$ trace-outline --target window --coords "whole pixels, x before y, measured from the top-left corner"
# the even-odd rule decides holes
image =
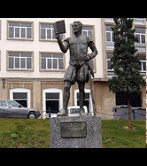
[[[56,39],[55,36],[54,28],[52,24],[41,23],[40,26],[40,39],[43,40],[52,40]],[[63,39],[63,34],[60,35],[61,39]]]
[[[110,66],[112,65],[111,58],[113,57],[113,53],[107,53],[107,70],[108,74],[113,74],[114,72],[113,68]],[[142,54],[138,54],[141,64],[141,71],[139,72],[143,73],[146,73],[146,56]]]
[[[83,35],[90,36],[93,40],[94,38],[93,31],[93,27],[89,26],[83,26],[82,33]]]
[[[44,120],[47,112],[48,114],[48,110],[51,109],[51,112],[54,113],[58,113],[63,107],[63,97],[62,90],[60,89],[53,88],[49,89],[44,89],[43,92],[43,118]]]
[[[46,93],[46,112],[47,114],[50,107],[52,113],[58,113],[59,111],[59,104],[60,98],[59,97],[60,93]]]
[[[14,100],[20,104],[24,107],[26,107],[30,108],[30,102],[31,104],[30,97],[30,90],[29,89],[21,88],[17,88],[15,89],[11,89],[10,92],[10,100]]]
[[[91,26],[83,26],[82,33],[82,35],[90,36],[93,40],[94,38],[93,27]],[[74,34],[72,30],[72,32],[72,37]]]
[[[8,55],[8,69],[19,70],[32,70],[32,53],[16,52],[9,52]]]
[[[11,39],[30,39],[28,40],[32,39],[32,23],[28,23],[16,22],[9,22],[8,25],[8,38]]]
[[[45,53],[41,53],[41,70],[62,70],[64,69],[64,65],[63,54],[55,54]]]
[[[17,103],[14,101],[8,101],[8,106],[15,108],[19,108],[19,103]]]
[[[137,39],[138,37],[138,42],[137,43],[141,44],[145,44],[145,28],[140,28],[136,27],[136,32],[135,32]]]
[[[111,26],[105,26],[106,40],[106,42],[112,42],[113,44],[113,32],[111,28],[113,27]]]
[[[141,107],[141,94],[137,95],[136,94],[132,94],[131,96],[130,94],[130,103],[132,107]],[[116,93],[116,104],[117,106],[122,105],[128,105],[127,100],[127,95],[124,93]]]
[[[141,72],[146,73],[146,56],[144,55],[138,54],[141,64]]]
[[[23,106],[23,107],[27,107],[28,104],[27,101],[28,103],[27,98],[27,93],[25,92],[14,92],[13,95],[13,100],[14,100]]]
[[[113,71],[113,68],[110,66],[112,65],[111,58],[113,57],[113,53],[107,53],[107,71]]]
[[[0,100],[0,107],[6,107],[6,101],[2,100]]]

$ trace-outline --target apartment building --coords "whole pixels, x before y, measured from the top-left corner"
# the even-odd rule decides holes
[[[63,107],[63,97],[64,83],[63,78],[69,62],[69,51],[64,55],[60,50],[54,34],[53,23],[60,20],[65,20],[66,26],[66,34],[60,35],[63,40],[73,34],[71,26],[74,21],[80,21],[84,24],[83,30],[83,34],[91,36],[95,43],[99,53],[97,57],[92,61],[90,62],[93,67],[95,78],[93,82],[95,100],[96,102],[97,116],[101,113],[112,113],[112,107],[123,103],[120,100],[120,94],[116,95],[109,91],[108,82],[108,78],[113,76],[113,71],[110,65],[111,64],[110,60],[112,56],[114,45],[112,38],[112,31],[110,27],[114,25],[112,18],[0,18],[0,99],[13,99],[25,106],[29,107],[38,108],[42,113],[42,118],[44,118],[49,107],[50,106],[53,111],[57,112]],[[140,57],[142,68],[141,73],[146,79],[146,44],[145,40],[146,18],[135,18],[134,25],[136,29],[136,34],[139,39],[139,43],[136,43],[136,46],[139,51],[137,53]],[[79,96],[78,95],[78,87],[76,83],[71,89],[71,95],[69,103],[70,106],[74,105],[78,105]],[[90,87],[87,82],[85,89],[86,97],[85,105],[87,105],[89,113],[93,113],[92,103],[90,93]],[[139,106],[145,107],[146,99],[145,101],[146,87],[144,84],[141,93],[138,99],[133,99],[135,104],[137,101]],[[113,117],[101,114],[102,118],[110,119]]]
[[[109,78],[113,77],[114,73],[112,68],[111,67],[111,59],[113,55],[114,44],[113,41],[113,33],[111,27],[115,26],[115,24],[113,20],[113,18],[104,18],[102,23],[104,28],[103,29],[103,37],[104,45],[103,43],[104,50],[104,54],[103,56],[105,57],[104,64],[105,69],[103,70],[106,71],[104,74],[105,77]],[[147,29],[146,18],[134,18],[134,25],[133,25],[136,30],[135,34],[137,37],[139,42],[135,43],[136,47],[137,50],[138,48],[138,52],[136,53],[139,57],[141,62],[141,70],[140,72],[144,79],[146,79],[146,31]],[[146,89],[146,84],[142,86],[141,93],[139,96],[133,95],[131,97],[131,105],[134,107],[146,107],[145,103],[146,97],[145,93]],[[113,103],[116,103],[116,105],[127,105],[126,97],[125,94],[118,93],[115,96],[115,100],[114,98]]]

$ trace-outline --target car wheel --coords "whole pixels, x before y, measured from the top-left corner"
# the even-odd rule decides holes
[[[36,118],[36,114],[34,113],[29,113],[28,118],[31,119],[35,119]]]

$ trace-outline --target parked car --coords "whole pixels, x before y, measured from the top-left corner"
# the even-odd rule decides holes
[[[114,119],[118,120],[119,119],[124,120],[128,120],[128,106],[126,105],[119,105],[121,106],[116,106],[112,108],[113,113],[114,115]],[[146,108],[140,107],[131,107],[131,119],[134,120],[146,120]]]
[[[36,109],[23,107],[22,105],[13,100],[0,100],[0,118],[27,118],[32,119],[39,118],[40,114],[41,115],[39,111],[39,110]]]
[[[71,117],[79,116],[80,108],[79,106],[71,106],[69,107],[68,108],[68,116]],[[51,118],[56,117],[57,117],[57,114],[55,113],[51,113]],[[88,110],[86,106],[84,106],[85,113],[88,114]],[[46,117],[47,118],[49,118],[49,114],[47,112]]]
[[[80,107],[78,106],[72,106],[68,107],[68,116],[73,117],[81,115],[80,114]],[[88,110],[86,106],[82,107],[84,108],[85,114],[88,114]]]

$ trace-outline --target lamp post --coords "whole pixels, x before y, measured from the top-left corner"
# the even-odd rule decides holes
[[[3,89],[5,89],[6,80],[4,78],[2,79]]]

